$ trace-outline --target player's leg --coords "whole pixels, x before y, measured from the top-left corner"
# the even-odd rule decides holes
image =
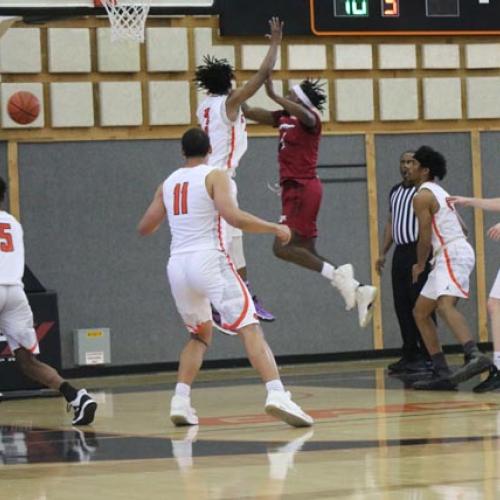
[[[311,426],[314,422],[312,418],[301,409],[297,404],[292,401],[290,392],[286,391],[280,378],[278,370],[273,353],[264,337],[262,330],[257,323],[244,325],[238,330],[245,347],[249,360],[254,368],[258,372],[266,386],[267,391],[267,395],[265,407],[267,413],[276,417],[295,427]]]
[[[62,378],[54,368],[38,360],[35,355],[39,353],[39,345],[33,325],[33,315],[23,288],[19,286],[3,286],[2,290],[3,298],[3,305],[0,321],[0,327],[5,334],[10,348],[14,354],[17,365],[24,375],[40,384],[60,392],[74,411],[74,416],[72,420],[72,425],[87,425],[93,421],[97,405],[85,389],[77,389]]]
[[[449,381],[449,377],[451,373],[439,341],[436,325],[432,319],[432,315],[437,306],[437,301],[434,297],[421,294],[417,300],[413,313],[415,320],[433,364],[433,373],[432,378],[424,380],[417,381],[413,384],[413,388],[420,390],[454,390],[457,386]],[[430,276],[431,283],[427,283],[422,290],[424,294],[429,293],[433,277]]]
[[[488,378],[474,388],[474,392],[482,393],[500,388],[500,270],[499,270],[493,286],[490,292],[487,306],[491,325],[493,344],[493,360],[494,366],[490,367]]]
[[[245,284],[230,262],[229,263],[221,254],[218,261],[218,273],[211,281],[208,290],[210,300],[221,313],[222,323],[229,331],[239,335],[243,342],[250,362],[260,375],[265,384],[268,391],[268,397],[266,403],[266,411],[274,414],[291,425],[298,426],[308,426],[312,424],[312,419],[306,414],[291,400],[290,393],[285,391],[280,379],[274,356],[260,328],[251,296]]]
[[[212,328],[210,304],[206,295],[203,291],[204,283],[210,279],[210,261],[205,254],[195,253],[171,256],[167,268],[167,272],[172,294],[178,311],[189,333],[190,337],[180,355],[176,386],[171,400],[170,413],[171,421],[176,425],[198,425],[198,418],[194,409],[191,405],[191,387],[201,367],[205,353],[210,345],[212,336]],[[195,278],[198,272],[199,277]]]
[[[317,272],[330,281],[333,287],[339,290],[346,304],[346,310],[351,310],[357,303],[360,326],[365,327],[372,318],[373,306],[377,291],[375,287],[362,285],[355,279],[352,264],[347,264],[336,267],[328,260],[318,254],[315,247],[316,238],[318,234],[317,227],[317,220],[322,198],[322,185],[320,179],[305,179],[296,181],[285,181],[282,185],[282,221],[292,229],[292,239],[286,246],[275,240],[273,248],[274,253],[278,258],[288,261]]]
[[[442,296],[438,298],[437,309],[440,316],[445,322],[456,338],[464,348],[464,364],[461,368],[454,372],[450,379],[456,384],[463,382],[484,371],[488,370],[491,363],[488,357],[479,351],[479,350],[464,315],[456,308],[458,298],[454,296]]]

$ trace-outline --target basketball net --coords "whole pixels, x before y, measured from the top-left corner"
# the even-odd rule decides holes
[[[111,41],[127,40],[131,40],[143,43],[145,35],[145,27],[146,21],[150,7],[151,0],[99,0],[95,5],[101,5],[105,8],[110,21],[111,29]]]

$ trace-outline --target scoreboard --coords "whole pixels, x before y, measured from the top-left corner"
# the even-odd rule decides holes
[[[333,36],[338,35],[348,36],[381,35],[464,35],[472,34],[500,35],[500,0],[310,0],[310,10],[311,32],[317,35]]]

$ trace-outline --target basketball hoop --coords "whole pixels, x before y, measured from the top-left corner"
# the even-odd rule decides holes
[[[145,35],[145,27],[146,21],[150,7],[151,0],[95,0],[96,7],[100,6],[104,7],[110,20],[111,30],[111,41],[126,40],[131,40],[143,43]]]

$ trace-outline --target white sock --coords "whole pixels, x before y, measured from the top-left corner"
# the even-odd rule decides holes
[[[493,358],[494,364],[496,368],[500,370],[500,351],[494,351]]]
[[[283,385],[280,379],[277,379],[269,381],[265,384],[268,392],[273,391],[277,391],[284,392],[285,390]]]
[[[175,395],[181,396],[189,398],[190,396],[191,387],[189,385],[182,383],[177,383],[175,389]]]
[[[331,281],[333,279],[334,275],[335,267],[330,264],[326,262],[324,262],[322,267],[321,274],[326,278]]]

